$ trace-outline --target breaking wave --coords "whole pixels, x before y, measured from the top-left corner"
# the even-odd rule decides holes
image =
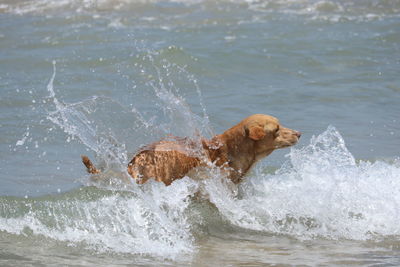
[[[292,235],[300,239],[320,238],[365,240],[400,235],[400,229],[397,224],[400,212],[400,161],[390,163],[378,161],[373,163],[361,161],[357,163],[346,147],[340,133],[331,125],[325,132],[311,140],[309,145],[300,149],[292,149],[287,156],[289,160],[274,174],[268,174],[257,172],[249,177],[241,187],[241,195],[237,198],[224,198],[227,189],[217,185],[211,180],[208,189],[211,199],[217,206],[220,212],[233,224],[250,229],[275,233]]]

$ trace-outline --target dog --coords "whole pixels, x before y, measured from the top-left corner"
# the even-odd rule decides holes
[[[132,178],[139,184],[143,184],[152,178],[159,182],[163,182],[166,186],[170,185],[173,181],[190,175],[191,171],[195,170],[199,167],[215,166],[219,167],[234,184],[240,183],[245,175],[257,161],[269,155],[276,149],[288,147],[296,144],[301,136],[300,132],[281,126],[278,119],[269,115],[259,114],[255,114],[246,118],[236,125],[219,135],[215,136],[209,140],[205,139],[201,139],[198,141],[187,138],[174,137],[156,142],[143,147],[139,150],[127,166],[127,171]],[[89,174],[99,174],[100,172],[86,156],[82,156],[82,160]]]

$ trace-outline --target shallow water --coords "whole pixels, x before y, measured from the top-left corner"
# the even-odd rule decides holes
[[[175,266],[246,265],[250,266],[279,265],[400,265],[400,260],[400,161],[400,79],[398,73],[400,62],[400,1],[374,1],[204,1],[56,0],[4,1],[0,1],[0,163],[0,265],[132,265]],[[257,165],[238,188],[226,183],[217,170],[210,170],[208,180],[198,181],[185,178],[168,187],[153,182],[142,186],[117,182],[125,175],[124,167],[138,147],[169,134],[195,137],[199,134],[208,137],[221,132],[252,113],[266,113],[278,117],[283,125],[303,132],[300,143],[292,148],[275,152]],[[91,182],[80,161],[80,154],[87,154],[105,169],[106,183]],[[198,190],[208,196],[208,201],[197,196]]]

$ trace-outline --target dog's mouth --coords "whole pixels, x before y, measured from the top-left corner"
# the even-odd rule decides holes
[[[283,145],[276,146],[276,149],[285,148],[290,147],[296,144],[297,142],[293,143],[287,144],[281,144]]]
[[[275,148],[277,149],[290,147],[297,144],[299,140],[299,138],[297,135],[293,140],[282,142],[276,145]]]

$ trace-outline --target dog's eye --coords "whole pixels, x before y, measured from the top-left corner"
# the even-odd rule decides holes
[[[279,132],[280,128],[279,130],[279,126],[275,129],[274,134],[274,136],[277,136]]]

